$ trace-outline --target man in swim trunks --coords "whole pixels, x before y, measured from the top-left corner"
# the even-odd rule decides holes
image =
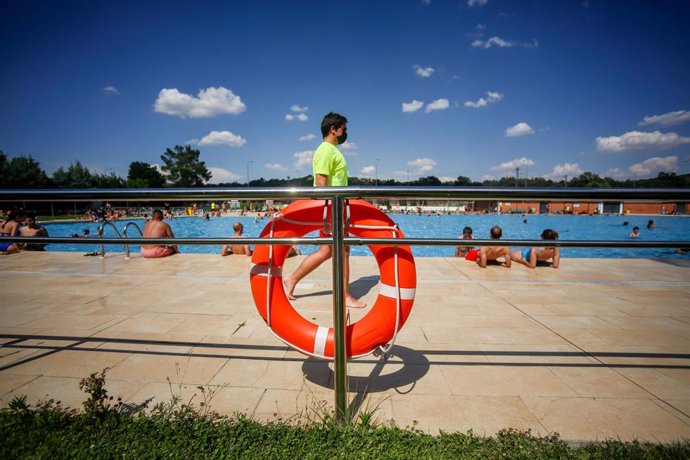
[[[510,269],[511,265],[511,258],[510,249],[507,247],[494,247],[482,246],[480,249],[479,254],[476,260],[477,264],[482,268],[486,268],[488,262],[498,262],[498,258],[503,257],[503,261],[500,265]],[[498,226],[493,226],[490,232],[491,239],[499,240],[502,236],[502,229]]]
[[[222,247],[221,252],[221,256],[236,255],[243,255],[250,256],[252,255],[252,251],[249,245],[238,244],[232,245],[227,244]],[[235,222],[233,225],[234,234],[233,237],[243,237],[243,224],[240,222]]]
[[[33,213],[26,216],[24,223],[24,228],[23,226],[19,234],[23,237],[31,238],[32,237],[49,237],[48,233],[46,229],[36,223],[35,216]],[[46,243],[25,243],[21,245],[22,249],[30,251],[45,251]]]
[[[323,141],[317,149],[313,158],[313,168],[314,186],[348,186],[348,170],[346,160],[337,147],[345,142],[347,138],[347,120],[344,116],[331,112],[324,117],[321,124],[321,129]],[[291,275],[283,278],[288,298],[292,301],[296,299],[293,294],[294,289],[298,282],[332,256],[332,247],[328,245],[321,245],[317,251],[308,255]],[[367,304],[352,296],[349,290],[349,246],[345,246],[344,275],[345,305],[350,308],[364,308]],[[329,229],[325,229],[320,236],[329,236]]]
[[[143,233],[143,238],[174,238],[174,235],[169,225],[163,221],[164,216],[162,211],[157,209],[153,211],[151,220],[146,223]],[[157,258],[164,257],[179,253],[177,245],[142,245],[141,252],[143,257],[148,258]]]

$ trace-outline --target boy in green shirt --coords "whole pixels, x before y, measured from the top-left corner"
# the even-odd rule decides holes
[[[323,141],[316,151],[313,158],[313,166],[314,186],[348,186],[348,179],[347,162],[337,146],[345,142],[347,138],[347,120],[344,116],[331,112],[324,117],[321,124],[321,130],[323,137]],[[322,244],[317,251],[307,256],[293,274],[283,278],[288,298],[292,301],[296,299],[293,294],[294,289],[298,282],[332,256],[332,246]],[[346,256],[344,262],[345,305],[350,308],[364,308],[367,304],[349,294],[349,246],[345,246]],[[321,236],[328,235],[322,232]]]

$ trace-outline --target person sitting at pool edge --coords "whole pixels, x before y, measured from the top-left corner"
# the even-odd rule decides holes
[[[629,238],[636,238],[640,237],[639,228],[640,227],[636,226],[634,227],[633,227],[632,231],[629,235]]]
[[[8,211],[4,222],[0,226],[0,233],[4,236],[10,236],[14,237],[19,236],[20,231],[19,230],[20,223],[26,214],[22,208],[15,208],[10,211]],[[0,245],[0,254],[11,254],[19,252],[19,245],[15,243],[1,242]]]
[[[455,252],[455,257],[465,257],[468,252],[474,248],[470,246],[457,246]],[[463,234],[458,238],[463,239],[473,239],[472,235],[473,231],[471,227],[467,226],[463,228]]]
[[[489,261],[490,262],[498,263],[498,258],[503,257],[503,261],[500,265],[510,269],[511,265],[511,255],[509,247],[500,247],[502,246],[493,247],[481,246],[476,262],[482,268],[486,268]],[[498,226],[493,226],[490,232],[491,239],[499,240],[502,236],[502,229]]]
[[[20,232],[21,236],[29,238],[34,237],[49,237],[47,230],[44,227],[37,224],[34,214],[30,214],[25,217],[24,224]],[[30,251],[45,251],[46,243],[25,243],[21,245],[22,249]]]
[[[236,255],[243,255],[250,256],[252,255],[252,251],[249,245],[237,244],[233,245],[227,244],[222,246],[221,252],[221,256]],[[234,234],[233,237],[235,238],[243,236],[243,224],[240,222],[235,222],[233,225]]]
[[[164,216],[161,210],[155,209],[152,214],[152,219],[146,223],[143,233],[143,238],[174,238],[174,235],[169,225],[163,221]],[[142,256],[146,258],[159,258],[173,255],[179,252],[177,245],[142,245],[141,252]]]
[[[539,264],[547,264],[549,260],[553,259],[550,265],[555,269],[559,268],[560,256],[560,252],[558,247],[532,247],[531,248],[527,248],[522,252],[518,250],[511,252],[511,257],[513,261],[523,264],[529,268],[533,269]],[[545,229],[541,235],[541,239],[546,240],[558,240],[558,231],[550,229]]]

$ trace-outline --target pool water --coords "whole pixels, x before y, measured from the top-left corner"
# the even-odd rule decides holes
[[[690,219],[682,216],[652,216],[657,228],[649,230],[646,227],[649,216],[533,215],[421,215],[389,214],[390,218],[399,225],[406,236],[424,238],[455,238],[462,234],[463,226],[473,227],[473,237],[488,240],[490,227],[498,224],[503,230],[503,239],[539,239],[542,230],[546,228],[556,229],[559,233],[560,240],[626,240],[635,225],[640,227],[640,241],[670,241],[687,240],[690,233]],[[236,221],[243,222],[246,236],[258,236],[269,219],[256,220],[252,217],[213,217],[207,221],[200,217],[178,218],[168,222],[177,238],[226,237],[232,235],[232,224]],[[561,257],[630,258],[634,257],[653,258],[684,258],[689,256],[672,249],[641,249],[619,248],[603,249],[581,248],[562,248]],[[51,236],[69,236],[80,233],[89,228],[91,235],[97,235],[98,224],[85,222],[71,223],[52,223],[44,224]],[[415,256],[430,256],[445,257],[454,255],[454,247],[413,246],[412,250]],[[47,251],[62,251],[89,252],[99,250],[101,245],[63,244],[52,244],[47,247]],[[181,245],[180,250],[184,253],[219,253],[221,247],[201,245]],[[114,223],[121,233],[128,222],[135,222],[143,230],[144,222],[140,220],[122,220]],[[367,247],[353,246],[352,255],[371,255]],[[124,252],[123,245],[106,245],[106,252]],[[313,252],[317,246],[303,244],[300,248],[303,254]],[[106,227],[105,236],[115,236],[112,228]],[[138,232],[132,228],[128,231],[130,237],[138,236]],[[130,249],[134,252],[141,250],[137,245],[131,245]]]

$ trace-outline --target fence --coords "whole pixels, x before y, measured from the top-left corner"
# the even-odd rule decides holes
[[[594,201],[611,202],[623,200],[641,202],[663,202],[674,203],[690,201],[690,191],[686,189],[596,189],[574,188],[495,188],[473,187],[322,187],[316,188],[297,187],[293,188],[241,188],[66,190],[5,190],[0,197],[0,202],[72,202],[105,201],[117,202],[134,201],[259,200],[276,200],[319,199],[332,201],[332,238],[176,238],[172,239],[130,238],[91,238],[83,240],[65,237],[32,238],[32,242],[41,243],[122,244],[201,244],[205,245],[238,244],[293,244],[333,245],[333,321],[335,337],[334,371],[335,375],[335,405],[337,418],[342,421],[348,418],[347,396],[346,347],[345,339],[346,321],[343,278],[344,245],[405,245],[458,246],[458,239],[422,238],[354,238],[345,236],[343,217],[346,199],[398,199],[519,201]],[[472,246],[612,247],[627,248],[689,248],[690,241],[670,241],[554,240],[478,240],[472,240]],[[0,241],[24,243],[26,238],[0,236]]]

